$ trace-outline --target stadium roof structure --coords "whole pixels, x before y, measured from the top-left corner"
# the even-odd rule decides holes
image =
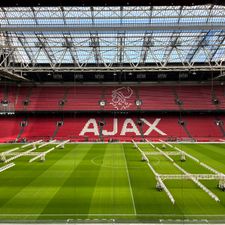
[[[1,53],[0,70],[12,77],[21,75],[26,72],[50,72],[54,71],[61,72],[111,72],[116,71],[135,72],[164,71],[221,71],[225,69],[225,6],[210,4],[205,5],[183,6],[176,5],[168,6],[61,6],[45,7],[41,6],[11,7],[0,7],[0,39]]]
[[[153,6],[157,6],[186,5],[201,5],[206,4],[221,5],[225,5],[225,2],[222,0],[184,0],[186,1],[178,0],[125,0],[100,0],[96,1],[90,0],[81,0],[77,1],[71,0],[59,0],[55,1],[51,0],[31,0],[33,1],[27,0],[8,0],[6,1],[1,1],[0,3],[0,7],[9,7],[22,6],[26,7],[43,6],[149,6],[149,5]]]

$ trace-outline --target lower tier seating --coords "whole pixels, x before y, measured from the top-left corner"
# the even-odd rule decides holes
[[[87,141],[96,141],[100,140],[109,141],[121,141],[142,140],[145,138],[156,141],[161,140],[174,141],[181,140],[185,141],[191,139],[201,141],[217,141],[221,139],[225,139],[224,130],[225,116],[183,116],[182,118],[177,116],[167,116],[161,115],[155,116],[144,116],[140,117],[134,116],[124,116],[119,115],[115,116],[84,116],[65,117],[62,122],[61,126],[57,126],[57,122],[63,120],[56,117],[34,117],[26,118],[26,126],[21,129],[21,122],[25,119],[21,117],[1,117],[0,142],[6,142],[18,140],[23,140],[32,141],[40,139],[45,140],[55,139],[60,140],[70,139],[72,141],[78,141],[82,142]],[[220,121],[218,125],[218,117]]]
[[[15,141],[17,137],[19,134],[21,128],[20,124],[22,120],[22,118],[12,118],[0,117],[0,122],[1,126],[0,133],[0,142],[8,142]]]
[[[27,122],[27,126],[24,128],[24,132],[21,134],[20,138],[25,138],[29,140],[29,139],[36,140],[40,139],[45,140],[50,140],[53,135],[56,128],[56,126],[58,119],[56,118],[28,118]]]

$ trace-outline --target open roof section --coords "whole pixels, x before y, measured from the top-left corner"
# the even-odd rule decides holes
[[[0,37],[1,53],[0,70],[13,74],[35,73],[68,72],[128,72],[183,71],[223,71],[225,58],[225,7],[221,5],[200,5],[182,6],[178,5],[162,6],[86,6],[79,7],[73,6],[57,6],[45,7],[41,6],[29,7],[0,7]]]
[[[200,5],[196,6],[160,6],[90,7],[0,7],[0,42],[3,52],[0,67],[6,70],[12,69],[16,72],[39,72],[56,70],[64,72],[79,71],[113,71],[117,70],[130,71],[169,71],[195,69],[200,70],[220,70],[223,66],[225,59],[225,7],[217,5]]]

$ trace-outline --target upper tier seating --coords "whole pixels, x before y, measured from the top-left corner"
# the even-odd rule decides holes
[[[150,108],[153,110],[178,110],[179,108],[177,104],[175,102],[175,98],[172,87],[162,87],[151,86],[147,87],[141,87],[139,90],[139,95],[143,102],[143,104],[140,109],[147,110]]]
[[[215,96],[218,98],[219,102],[219,108],[224,109],[225,109],[225,87],[223,86],[217,86],[219,87],[215,88],[214,93],[215,91]]]
[[[4,100],[6,99],[12,104],[13,104],[16,111],[95,111],[104,110],[108,111],[115,110],[142,110],[159,111],[164,110],[168,111],[191,110],[210,110],[225,109],[225,91],[223,86],[214,86],[213,89],[209,86],[129,86],[82,86],[40,87],[10,87],[0,86],[0,100]],[[213,99],[218,99],[218,103],[217,105],[213,103]],[[105,105],[100,106],[100,101],[105,102]],[[142,103],[140,105],[136,105],[137,100]],[[180,105],[176,104],[178,99],[181,103]],[[27,105],[24,104],[24,101],[28,101]]]
[[[211,87],[207,86],[182,86],[176,88],[176,91],[179,98],[183,103],[182,106],[183,109],[190,110],[204,110],[206,109],[211,110],[215,110],[216,108],[212,101],[212,98]]]
[[[68,90],[66,101],[67,99],[67,101],[64,106],[64,110],[73,111],[73,110],[80,111],[85,110],[83,111],[96,110],[100,110],[99,101],[101,97],[101,95],[102,89],[98,87],[78,87],[74,86],[76,87],[69,87]]]

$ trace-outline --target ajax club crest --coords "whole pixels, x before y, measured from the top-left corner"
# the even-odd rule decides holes
[[[116,89],[112,91],[112,101],[110,103],[115,109],[120,110],[124,110],[128,109],[131,105],[133,103],[129,103],[128,101],[131,97],[133,94],[133,90],[129,87],[122,87],[117,89]]]

